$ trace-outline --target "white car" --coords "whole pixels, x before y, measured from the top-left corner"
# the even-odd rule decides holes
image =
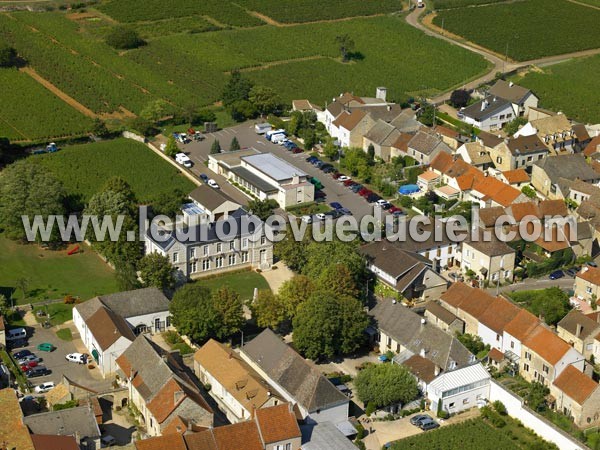
[[[175,159],[178,164],[182,165],[187,168],[191,168],[193,164],[190,158],[184,153],[178,153],[175,155]]]
[[[376,204],[381,207],[387,206],[389,203],[388,201],[384,199],[381,199],[377,201]]]
[[[70,353],[65,356],[66,360],[70,362],[78,363],[79,364],[83,364],[87,363],[87,356],[81,353]]]
[[[210,179],[207,181],[207,185],[214,189],[219,189],[219,187],[218,183],[214,180],[212,179]]]
[[[344,182],[352,179],[351,178],[351,177],[343,175],[342,175],[336,179],[338,180],[336,181],[340,182]]]
[[[303,215],[301,219],[302,221],[309,224],[313,222],[312,216],[308,215]]]
[[[53,382],[47,382],[39,385],[35,387],[34,391],[36,392],[34,393],[45,393],[49,391],[55,387],[55,383]]]
[[[319,213],[315,215],[316,219],[318,219],[320,221],[325,221],[327,216],[323,213]]]

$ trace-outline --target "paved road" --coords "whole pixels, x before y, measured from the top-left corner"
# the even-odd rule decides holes
[[[499,292],[507,294],[513,292],[528,290],[544,289],[552,287],[558,287],[564,291],[572,290],[574,286],[574,279],[567,276],[557,280],[543,279],[535,280],[533,279],[522,282],[504,286],[500,286]],[[496,292],[496,287],[491,287],[487,290],[492,293]]]
[[[554,64],[575,58],[600,54],[600,48],[559,55],[550,56],[527,61],[516,62],[508,61],[491,52],[479,47],[474,46],[469,43],[457,40],[450,36],[441,34],[427,27],[420,22],[420,16],[425,12],[425,8],[416,8],[406,16],[407,23],[428,35],[438,38],[459,46],[480,55],[493,65],[490,71],[477,79],[463,85],[463,89],[474,89],[482,84],[490,82],[495,78],[496,73],[501,72],[509,72],[533,65],[540,66]],[[431,99],[433,103],[438,104],[449,100],[451,91],[445,93]]]
[[[262,152],[270,152],[292,164],[308,174],[319,179],[324,186],[323,190],[327,196],[326,203],[338,202],[352,211],[353,215],[358,218],[373,213],[373,206],[368,203],[364,199],[312,165],[306,162],[307,153],[294,154],[286,150],[283,146],[275,145],[268,141],[262,136],[256,134],[254,130],[254,122],[245,122],[245,123],[213,133],[209,133],[204,141],[178,145],[190,158],[194,162],[194,166],[191,170],[196,176],[203,172],[216,180],[224,192],[243,205],[247,204],[248,198],[234,187],[226,182],[225,178],[210,171],[204,164],[208,157],[214,139],[218,139],[223,149],[228,150],[233,137],[237,138],[241,147],[253,147]]]

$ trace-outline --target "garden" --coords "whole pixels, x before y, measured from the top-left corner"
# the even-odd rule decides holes
[[[270,290],[269,285],[262,275],[254,271],[248,270],[242,270],[212,277],[203,278],[196,282],[214,291],[225,287],[239,294],[242,301],[251,300],[253,297],[255,288],[262,290]]]
[[[564,0],[524,0],[522,1],[501,3],[472,8],[459,8],[440,11],[433,21],[436,26],[443,26],[447,30],[477,44],[490,49],[513,60],[522,61],[596,48],[600,47],[600,10]],[[580,30],[587,30],[583,34]]]

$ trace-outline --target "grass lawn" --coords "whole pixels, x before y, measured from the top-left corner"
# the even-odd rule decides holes
[[[600,123],[600,103],[596,95],[590,95],[590,92],[600,92],[600,54],[589,57],[572,60],[542,68],[538,70],[528,72],[523,76],[514,77],[513,81],[532,90],[540,99],[540,106],[551,110],[564,112],[567,116],[586,123]]]
[[[64,328],[57,331],[56,334],[58,338],[64,341],[72,341],[72,333],[70,329],[68,328]]]
[[[98,256],[91,248],[82,244],[83,252],[67,257],[66,250],[58,251],[45,250],[35,245],[23,245],[7,239],[0,235],[0,289],[8,298],[11,294],[17,304],[35,302],[51,299],[58,299],[68,295],[79,296],[83,301],[101,294],[113,293],[118,290],[114,272]],[[16,289],[16,281],[20,278],[28,279],[27,296],[24,301],[22,291]]]
[[[34,314],[37,321],[41,323],[46,321],[46,316],[38,317],[37,312],[40,311],[47,312],[50,316],[50,321],[53,326],[59,325],[67,321],[72,320],[72,314],[73,304],[55,303],[47,305],[37,305],[34,309]]]
[[[439,12],[433,22],[438,26],[442,26],[442,20],[445,29],[502,55],[507,52],[509,58],[522,61],[600,47],[600,10],[562,0],[523,0],[523,1],[499,3],[485,6],[453,9]]]
[[[74,146],[65,148],[56,153],[32,156],[29,161],[33,163],[37,162],[53,172],[63,183],[68,193],[77,200],[85,202],[95,193],[99,191],[110,177],[119,176],[130,184],[139,202],[150,203],[158,197],[164,194],[174,195],[177,190],[186,195],[196,186],[184,176],[179,171],[153,152],[143,144],[132,140],[122,138],[114,140]]]
[[[218,289],[222,287],[227,287],[237,292],[244,301],[252,298],[254,294],[254,288],[263,289],[269,289],[269,286],[263,276],[254,271],[240,271],[229,274],[226,274],[212,278],[198,280],[197,282],[208,287],[212,290]]]

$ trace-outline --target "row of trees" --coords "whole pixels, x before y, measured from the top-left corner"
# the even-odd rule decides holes
[[[239,71],[233,71],[228,82],[225,87],[221,96],[223,105],[234,120],[241,121],[261,115],[262,116],[280,110],[282,103],[278,95],[272,88],[258,85],[254,85],[252,81],[242,76]]]

